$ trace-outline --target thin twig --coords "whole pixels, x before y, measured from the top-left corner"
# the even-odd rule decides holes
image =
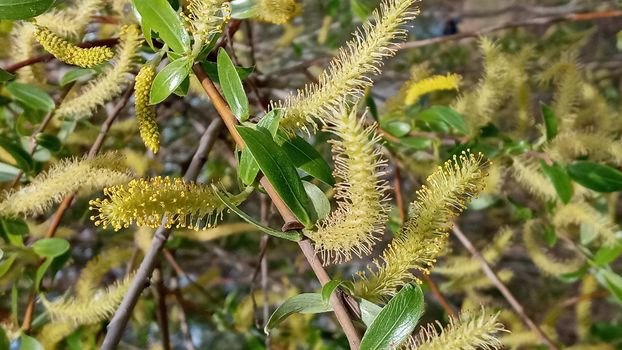
[[[544,17],[530,18],[525,20],[497,25],[470,32],[465,32],[452,35],[443,36],[420,40],[413,41],[394,45],[397,50],[406,49],[418,48],[436,44],[469,38],[474,38],[503,30],[521,27],[543,25],[550,25],[562,22],[572,22],[587,21],[618,17],[622,17],[622,10],[613,10],[611,11],[590,12],[584,13],[577,13],[558,15]]]
[[[462,244],[479,262],[483,271],[516,312],[526,325],[539,337],[541,342],[547,346],[550,350],[558,350],[558,348],[552,341],[529,316],[525,313],[524,308],[498,277],[486,260],[460,229],[456,224],[452,230]]]
[[[133,82],[127,89],[120,101],[116,104],[114,108],[108,116],[105,122],[101,125],[98,137],[91,147],[87,155],[87,159],[93,158],[101,148],[104,139],[110,127],[128,102],[133,92]],[[70,207],[72,202],[76,195],[75,191],[65,197],[53,215],[51,223],[45,235],[45,238],[52,238],[55,234],[66,211]],[[34,286],[33,291],[30,295],[27,306],[25,310],[22,326],[23,332],[28,332],[31,328],[34,310],[35,299]],[[39,266],[44,263],[44,259],[40,259],[38,265]]]
[[[107,328],[108,331],[104,339],[101,350],[111,350],[116,348],[123,334],[130,316],[145,286],[149,284],[149,280],[155,267],[158,257],[164,246],[172,230],[164,225],[160,225],[155,232],[150,247],[140,265],[121,304],[117,309]],[[215,120],[206,130],[201,138],[198,146],[190,166],[187,170],[184,179],[188,181],[195,181],[201,167],[198,162],[204,161],[212,148],[214,144],[214,140],[221,131],[222,125]]]
[[[166,292],[164,284],[164,280],[162,270],[159,265],[153,272],[153,280],[155,283],[154,289],[156,298],[157,306],[157,316],[159,323],[161,333],[162,337],[162,344],[164,350],[171,350],[169,327],[167,307],[166,302]]]
[[[196,349],[193,343],[189,325],[188,321],[184,307],[184,301],[183,296],[179,287],[179,276],[171,279],[171,288],[176,302],[179,309],[179,321],[180,329],[182,333],[184,339],[183,340],[186,350],[194,350]]]

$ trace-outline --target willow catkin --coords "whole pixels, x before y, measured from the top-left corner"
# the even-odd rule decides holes
[[[160,143],[160,133],[156,118],[155,106],[149,104],[149,98],[152,84],[156,74],[155,66],[151,64],[144,64],[141,68],[136,77],[135,84],[135,89],[134,93],[136,118],[140,135],[144,143],[154,154],[159,151]]]

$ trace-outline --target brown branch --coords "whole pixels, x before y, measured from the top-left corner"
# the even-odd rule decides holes
[[[122,336],[132,312],[142,292],[149,281],[159,256],[172,230],[171,228],[166,228],[164,224],[156,229],[150,247],[140,265],[121,304],[117,309],[107,328],[108,331],[104,339],[101,350],[111,350],[116,348]],[[205,131],[201,139],[193,157],[193,162],[199,162],[204,161],[212,148],[214,144],[214,140],[221,131],[222,125],[215,120]],[[201,166],[191,164],[187,170],[184,179],[188,181],[195,181]]]
[[[485,275],[490,279],[493,284],[499,291],[526,325],[530,329],[536,334],[542,343],[552,350],[558,350],[558,348],[552,341],[529,316],[525,313],[524,308],[498,277],[486,260],[470,241],[464,234],[457,225],[454,225],[453,230],[455,235],[466,249],[472,254],[474,258],[478,260]]]
[[[162,344],[164,350],[171,350],[170,337],[168,315],[166,301],[166,289],[164,285],[163,273],[161,267],[158,266],[155,270],[153,274],[153,279],[155,283],[154,289],[156,297],[157,306],[157,316],[159,323],[160,328],[162,335]]]
[[[38,56],[32,57],[22,61],[17,62],[6,67],[4,70],[8,72],[13,73],[21,68],[38,63],[46,62],[50,61],[56,57],[50,54],[45,54]],[[114,46],[118,44],[119,40],[118,38],[110,38],[108,39],[103,39],[91,41],[84,42],[77,45],[78,47],[85,48],[89,48],[97,46]]]
[[[244,149],[245,145],[243,140],[236,129],[237,120],[222,96],[199,64],[194,64],[193,70],[224,122],[232,137],[240,149]],[[335,315],[347,338],[352,349],[358,349],[360,342],[360,337],[350,318],[349,314],[342,298],[338,297],[339,293],[334,293],[330,300],[334,310]],[[285,231],[296,229],[300,229],[304,227],[285,204],[282,199],[276,192],[267,178],[262,176],[260,182],[265,189],[281,216],[285,222],[281,230]],[[311,243],[308,239],[304,239],[298,242],[302,251],[321,284],[323,285],[327,283],[331,280],[323,267],[321,262],[317,257]]]
[[[99,134],[96,140],[91,147],[87,156],[87,160],[93,158],[101,148],[103,141],[109,129],[129,100],[133,92],[133,82],[127,89],[121,100],[116,105],[100,128]],[[73,192],[65,197],[53,215],[52,220],[48,229],[45,234],[45,238],[52,238],[55,234],[66,211],[70,206],[77,193]],[[26,333],[30,330],[32,323],[32,319],[34,311],[35,298],[34,287],[31,293],[25,311],[21,329]],[[44,259],[39,259],[38,266],[44,263]]]
[[[413,41],[395,45],[396,50],[418,48],[436,44],[470,38],[475,38],[503,30],[521,27],[544,25],[550,25],[562,22],[573,22],[599,20],[609,18],[622,17],[622,10],[612,10],[610,11],[591,12],[583,13],[577,13],[558,15],[544,17],[530,18],[525,20],[514,22],[483,28],[475,31],[460,33],[452,35],[443,36],[420,40]]]

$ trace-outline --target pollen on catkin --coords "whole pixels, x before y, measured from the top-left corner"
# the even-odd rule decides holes
[[[255,16],[258,20],[274,24],[284,24],[290,21],[291,19],[299,14],[301,10],[301,6],[294,0],[258,0],[255,6],[256,15]]]
[[[420,98],[424,95],[435,91],[446,90],[458,90],[461,79],[461,76],[457,74],[448,74],[446,75],[435,75],[417,82],[415,82],[411,85],[409,87],[406,94],[405,103],[407,105],[413,104],[419,101]]]
[[[219,0],[190,0],[187,6],[188,14],[182,13],[181,16],[185,21],[188,28],[195,38],[204,42],[210,40],[212,35],[222,32],[224,26],[231,18],[232,7],[230,3]]]
[[[160,133],[156,118],[155,106],[149,104],[149,99],[151,87],[156,74],[155,66],[151,64],[144,64],[141,68],[135,79],[135,91],[134,93],[136,118],[140,135],[144,143],[154,154],[159,151],[160,143],[159,137]]]
[[[335,161],[334,175],[341,181],[336,185],[336,197],[338,201],[338,207],[325,219],[319,222],[315,231],[304,231],[306,235],[314,241],[316,250],[320,253],[325,263],[349,261],[353,254],[361,256],[370,254],[374,244],[382,230],[386,217],[387,208],[384,202],[385,198],[386,182],[380,178],[385,173],[381,169],[386,162],[380,158],[379,149],[375,148],[374,144],[378,139],[374,126],[368,127],[364,126],[365,117],[358,118],[355,107],[350,111],[341,110],[330,117],[331,126],[326,129],[335,134],[338,138],[331,143]]]
[[[362,28],[354,32],[354,37],[342,48],[323,73],[319,76],[317,84],[309,84],[302,89],[288,95],[284,101],[273,104],[273,107],[284,108],[284,114],[280,124],[285,129],[290,131],[316,129],[316,118],[325,123],[323,119],[342,103],[344,99],[350,96],[359,96],[372,82],[368,75],[378,73],[383,58],[392,56],[396,51],[392,44],[395,40],[405,38],[407,33],[401,26],[406,22],[414,18],[418,11],[410,8],[417,0],[384,0],[380,7],[380,11],[375,10],[372,15],[372,19],[364,24]]]
[[[135,222],[138,226],[159,227],[166,220],[165,227],[187,227],[197,229],[210,228],[225,208],[224,204],[219,200],[211,186],[186,182],[182,178],[158,177],[149,179],[135,179],[126,184],[105,188],[104,192],[105,198],[90,201],[90,209],[97,213],[91,218],[97,226],[102,225],[104,229],[110,226],[115,230],[128,227]]]
[[[85,68],[89,68],[99,64],[110,59],[114,56],[114,51],[106,46],[86,48],[81,48],[70,43],[66,40],[57,35],[48,29],[41,27],[36,27],[34,35],[43,48],[54,56],[59,60],[63,62]]]
[[[459,318],[449,316],[449,324],[443,328],[437,321],[439,328],[433,323],[423,327],[419,334],[410,340],[408,345],[402,349],[406,350],[471,350],[482,349],[489,350],[502,348],[502,344],[496,336],[497,333],[507,331],[502,324],[497,321],[499,314],[488,315],[483,308],[479,313],[471,315],[461,314]]]
[[[361,279],[355,285],[356,295],[371,300],[382,300],[394,294],[400,286],[411,281],[420,282],[410,270],[418,270],[427,274],[436,261],[437,257],[445,246],[449,231],[453,225],[453,219],[466,208],[466,203],[480,192],[485,184],[488,163],[481,154],[476,155],[464,153],[460,157],[455,156],[427,178],[427,183],[417,193],[417,199],[410,207],[411,218],[402,227],[399,233],[382,253],[379,261],[374,258],[373,265],[368,265],[367,272],[359,272]]]
[[[101,155],[91,159],[69,159],[60,161],[48,170],[43,172],[33,179],[31,183],[17,190],[5,193],[0,203],[0,216],[29,216],[42,214],[55,203],[59,203],[66,195],[79,191],[86,193],[129,181],[131,177],[123,163],[123,159],[113,152]]]
[[[82,36],[85,28],[91,21],[94,14],[105,6],[108,1],[102,0],[81,0],[79,1],[73,1],[72,5],[62,9],[54,8],[35,18],[35,23],[46,28],[63,37],[77,40]]]
[[[124,26],[120,35],[120,41],[116,48],[116,53],[111,66],[110,64],[98,77],[70,98],[66,98],[56,110],[55,115],[60,118],[71,118],[76,119],[89,117],[98,107],[103,105],[121,93],[131,80],[129,73],[134,69],[136,60],[142,41],[138,27],[134,25]]]

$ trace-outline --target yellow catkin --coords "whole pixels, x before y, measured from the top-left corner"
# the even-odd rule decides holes
[[[11,47],[10,54],[12,59],[17,62],[29,59],[37,55],[38,51],[34,34],[35,27],[32,23],[19,21],[15,23],[11,33]],[[23,67],[17,71],[17,80],[23,83],[36,84],[45,83],[46,77],[42,69],[42,64],[37,64]]]
[[[135,61],[142,43],[140,36],[140,31],[136,25],[124,26],[120,35],[120,41],[116,48],[116,53],[112,65],[110,65],[93,81],[92,81],[71,98],[66,98],[57,109],[55,113],[58,118],[70,118],[77,119],[89,117],[98,108],[119,95],[131,80],[129,74],[135,67]]]
[[[551,183],[540,170],[540,166],[535,160],[519,157],[515,157],[511,168],[510,169],[512,175],[521,186],[533,195],[542,200],[555,202],[558,198],[557,192]]]
[[[190,31],[196,39],[202,42],[209,41],[213,35],[220,33],[223,29],[225,24],[231,19],[231,3],[220,0],[190,0],[187,6],[188,14],[182,13],[182,17],[185,21]]]
[[[404,102],[408,105],[416,103],[424,95],[432,92],[444,90],[458,90],[461,79],[461,76],[457,74],[449,74],[445,75],[435,75],[414,83],[408,88]]]
[[[149,104],[149,99],[151,86],[156,74],[155,66],[151,64],[144,64],[141,68],[135,79],[135,108],[136,118],[140,135],[144,143],[154,154],[158,152],[160,145],[159,135],[160,135],[156,117],[155,107]]]
[[[41,295],[41,301],[53,320],[60,322],[69,322],[78,325],[92,324],[107,319],[113,314],[127,292],[132,280],[133,274],[131,274],[122,280],[104,289],[97,291],[88,298],[63,298],[51,302],[43,295]]]
[[[613,244],[617,241],[616,234],[618,227],[606,214],[601,213],[589,204],[580,200],[579,202],[574,202],[560,207],[554,212],[552,223],[558,228],[570,225],[586,225],[594,231],[601,239],[606,244]]]
[[[37,335],[37,339],[46,350],[56,350],[60,342],[65,338],[75,331],[77,327],[75,324],[68,322],[51,322],[43,326]]]
[[[125,248],[113,247],[102,252],[89,261],[80,273],[80,276],[76,282],[75,288],[78,298],[88,298],[95,293],[104,276],[112,269],[124,266],[130,259],[133,253],[133,249],[129,248]]]
[[[108,1],[102,0],[75,0],[71,6],[61,9],[53,9],[35,18],[36,24],[49,29],[62,37],[77,40],[82,36],[86,26],[92,21],[91,16],[104,7]]]
[[[365,23],[362,29],[356,31],[353,38],[339,52],[331,62],[328,69],[319,76],[317,84],[311,84],[300,90],[287,96],[284,102],[280,102],[274,105],[283,108],[285,112],[280,124],[284,128],[291,131],[302,129],[308,131],[308,127],[316,128],[314,118],[322,119],[340,105],[344,99],[349,96],[360,95],[371,83],[368,75],[379,73],[379,67],[383,58],[391,56],[395,53],[395,48],[391,46],[394,40],[405,38],[406,32],[401,26],[416,15],[417,11],[410,8],[416,0],[383,0],[379,11],[374,11],[371,20]]]
[[[364,127],[365,117],[357,118],[356,107],[349,111],[336,112],[330,119],[332,126],[327,129],[339,138],[331,143],[335,161],[335,175],[340,181],[336,186],[338,206],[327,218],[319,222],[317,230],[304,232],[315,242],[316,250],[321,254],[325,263],[346,261],[351,259],[353,254],[359,256],[370,254],[377,237],[382,231],[387,209],[384,203],[384,191],[387,183],[380,178],[385,173],[379,168],[384,166],[384,162],[380,157],[379,150],[373,145],[379,139],[375,132],[375,126],[369,127]]]
[[[575,272],[580,269],[584,262],[579,256],[569,259],[559,260],[544,253],[540,248],[535,236],[536,220],[531,220],[525,223],[523,231],[523,241],[528,254],[536,266],[543,272],[552,276],[558,276],[567,273]]]
[[[110,59],[114,56],[113,50],[107,47],[101,47],[81,48],[70,43],[66,40],[58,36],[48,29],[41,27],[36,27],[34,35],[43,48],[61,61],[73,65],[85,68],[90,68]]]
[[[104,187],[126,182],[131,178],[118,154],[113,152],[98,156],[92,159],[70,159],[61,161],[48,170],[35,177],[30,184],[15,191],[5,193],[0,204],[0,216],[28,216],[42,214],[55,203],[59,203],[66,195],[79,191],[87,193],[104,188]]]
[[[611,162],[619,165],[622,164],[622,142],[604,133],[592,133],[573,131],[568,131],[558,135],[545,146],[544,152],[553,160],[560,163],[569,163],[578,158],[584,157],[588,157],[593,161]]]
[[[487,162],[483,158],[481,154],[475,155],[465,153],[448,161],[431,175],[427,179],[428,186],[424,185],[417,193],[417,200],[411,204],[410,212],[412,216],[403,226],[398,234],[384,251],[379,261],[374,260],[375,268],[368,265],[368,273],[361,273],[362,278],[356,285],[357,295],[367,299],[376,300],[383,299],[394,294],[399,287],[408,282],[413,281],[419,282],[410,270],[418,270],[427,274],[446,243],[448,233],[453,225],[453,219],[466,208],[466,202],[479,193],[485,183]]]
[[[560,58],[541,74],[540,80],[544,84],[548,83],[552,81],[555,85],[554,99],[552,106],[553,111],[556,117],[559,121],[559,129],[561,132],[568,131],[572,131],[574,119],[576,118],[577,105],[580,97],[583,84],[583,80],[577,65],[577,51],[573,50],[562,54]]]
[[[473,350],[482,349],[489,350],[502,348],[502,345],[496,335],[501,332],[507,332],[502,324],[498,322],[498,314],[488,315],[483,308],[479,313],[472,315],[461,314],[460,318],[450,317],[448,325],[443,328],[439,322],[438,325],[432,324],[425,326],[415,338],[411,340],[404,350]]]
[[[592,275],[588,274],[581,279],[580,293],[580,297],[585,298],[576,303],[575,307],[576,315],[576,319],[577,333],[580,339],[585,340],[589,337],[592,324],[592,298],[591,294],[598,290],[598,282]]]
[[[384,105],[384,109],[387,114],[394,114],[398,115],[403,114],[406,106],[405,103],[406,96],[410,87],[419,81],[425,79],[431,75],[428,62],[413,66],[410,70],[410,78],[402,84],[397,92],[387,99]]]
[[[258,0],[255,6],[255,16],[258,20],[275,24],[284,24],[290,21],[291,19],[299,14],[301,10],[301,6],[294,0]]]
[[[158,177],[147,179],[135,179],[126,184],[104,189],[105,198],[90,201],[91,210],[95,210],[97,215],[90,217],[97,225],[102,225],[105,229],[109,226],[116,230],[129,227],[134,221],[139,226],[145,226],[157,228],[166,217],[165,227],[188,227],[198,229],[210,227],[225,208],[224,204],[217,198],[211,186],[185,182],[182,178]]]

